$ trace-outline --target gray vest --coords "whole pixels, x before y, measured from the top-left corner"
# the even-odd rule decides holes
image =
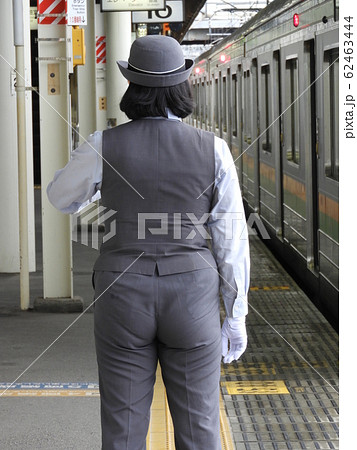
[[[215,261],[208,247],[203,225],[207,220],[213,197],[213,183],[215,176],[214,145],[214,134],[196,129],[180,121],[161,118],[147,118],[140,120],[136,120],[103,132],[102,150],[103,160],[103,178],[101,191],[102,205],[116,213],[105,222],[105,238],[93,270],[98,270],[120,272],[124,271],[152,275],[157,267],[159,275],[163,275],[190,271],[210,267],[217,267]]]

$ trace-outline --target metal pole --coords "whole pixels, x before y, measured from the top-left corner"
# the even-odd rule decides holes
[[[106,80],[107,86],[107,127],[115,126],[128,121],[127,117],[119,108],[120,101],[128,86],[127,81],[118,72],[118,68],[116,61],[120,59],[127,59],[129,55],[131,44],[131,16],[130,12],[109,12],[104,14],[106,14],[107,58],[107,76]]]
[[[22,310],[27,310],[29,307],[30,291],[29,282],[29,253],[28,230],[27,188],[27,166],[26,143],[26,122],[25,99],[25,78],[24,55],[23,9],[23,0],[13,0],[14,36],[14,41],[16,56],[16,82],[17,104],[17,124],[18,146],[18,174],[19,196],[19,230],[20,272],[20,305]]]

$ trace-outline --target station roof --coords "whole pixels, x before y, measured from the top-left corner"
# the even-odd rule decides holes
[[[181,28],[172,28],[171,36],[175,37],[181,44],[186,37],[190,41],[195,40],[196,31],[201,28],[209,28],[210,32],[205,40],[210,41],[218,39],[214,29],[220,30],[223,37],[222,31],[226,34],[231,34],[236,29],[240,27],[260,11],[276,0],[184,0],[184,20]],[[187,36],[188,31],[194,31],[193,35]]]
[[[185,0],[185,15],[183,25],[180,31],[176,32],[172,32],[172,36],[180,42],[182,41],[186,33],[194,21],[199,12],[202,8],[206,2],[206,0]]]

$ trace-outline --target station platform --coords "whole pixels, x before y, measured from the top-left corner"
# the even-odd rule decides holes
[[[222,449],[268,450],[273,449],[338,449],[338,335],[258,238],[251,233],[251,285],[249,297],[250,309],[247,317],[248,349],[237,363],[221,366],[221,433]],[[85,313],[69,314],[40,313],[31,310],[23,312],[19,309],[19,277],[15,274],[0,274],[0,449],[43,450],[90,450],[100,449],[99,392],[93,333],[93,313],[90,307]],[[173,429],[159,370],[151,414],[152,416],[147,441],[147,450],[174,449]],[[85,309],[94,301],[91,283],[92,267],[98,251],[74,241],[73,246],[74,268],[74,294],[83,297]],[[32,300],[42,295],[40,191],[36,190],[37,271],[30,276]]]

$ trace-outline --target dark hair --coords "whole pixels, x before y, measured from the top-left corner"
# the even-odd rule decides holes
[[[167,117],[166,108],[169,108],[173,114],[183,119],[193,112],[194,106],[193,97],[190,83],[187,79],[186,81],[177,85],[169,87],[147,87],[135,84],[131,82],[120,103],[120,108],[129,118],[134,120],[146,117],[155,117],[160,116]]]

